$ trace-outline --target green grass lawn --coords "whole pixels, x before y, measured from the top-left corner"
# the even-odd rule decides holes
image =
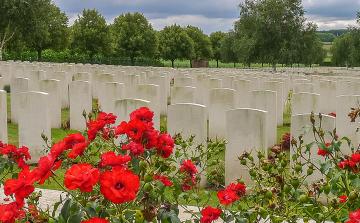
[[[190,61],[188,60],[175,60],[174,63],[174,67],[177,68],[190,68]],[[271,64],[263,63],[265,64],[257,63],[252,63],[251,66],[251,68],[272,67],[272,65]],[[223,63],[219,61],[219,68],[234,68],[234,63]],[[217,64],[215,60],[210,60],[209,63],[209,67],[212,68],[216,68],[217,66]],[[160,61],[163,63],[165,67],[171,67],[171,61],[164,60]],[[235,68],[248,68],[243,66],[245,65],[241,63],[235,63]],[[282,67],[281,63],[276,66],[278,67]],[[300,63],[300,67],[304,67],[304,65]]]

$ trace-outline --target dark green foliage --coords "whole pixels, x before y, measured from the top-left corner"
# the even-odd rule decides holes
[[[212,45],[213,59],[215,59],[217,62],[217,67],[219,67],[218,61],[221,59],[221,43],[225,36],[225,33],[218,31],[219,32],[215,32],[210,35],[210,40]]]
[[[68,46],[69,40],[68,17],[55,5],[49,0],[31,0],[31,5],[37,10],[32,10],[29,14],[29,24],[25,28],[26,35],[24,35],[24,39],[28,47],[36,51],[38,60],[41,60],[42,54],[43,49],[51,49],[60,50],[64,49]]]
[[[163,59],[172,61],[172,67],[174,67],[174,61],[177,59],[189,59],[193,58],[195,54],[194,51],[194,43],[192,39],[188,35],[186,31],[181,27],[175,24],[175,25],[165,27],[159,34],[159,48],[160,54]]]
[[[185,30],[189,37],[193,40],[194,44],[194,52],[193,59],[200,60],[206,59],[210,59],[211,58],[213,53],[212,51],[212,47],[211,42],[208,36],[204,34],[202,30],[197,27],[191,26],[187,26]]]
[[[236,51],[235,52],[236,37],[234,32],[230,32],[228,33],[227,33],[222,41],[221,46],[221,57],[223,62],[225,62],[230,63],[228,62],[234,63],[234,67],[235,67],[235,63],[238,62],[238,57]]]
[[[145,57],[152,58],[155,56],[157,49],[157,38],[155,32],[152,27],[143,14],[139,13],[127,13],[116,17],[113,25],[111,26],[112,34],[114,40],[115,50],[117,55],[125,57],[129,57],[132,65],[133,65],[137,57]]]
[[[78,18],[75,22],[72,28],[73,37],[72,48],[80,53],[84,53],[92,59],[94,58],[96,54],[109,54],[111,49],[111,40],[110,35],[109,28],[106,23],[105,19],[97,10],[93,9],[94,10],[83,10],[82,14]]]

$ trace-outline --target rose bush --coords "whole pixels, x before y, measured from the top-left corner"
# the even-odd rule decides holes
[[[244,153],[239,159],[239,163],[247,167],[253,183],[245,185],[241,179],[226,186],[223,185],[223,170],[218,167],[225,142],[208,142],[210,146],[194,145],[194,138],[184,139],[179,135],[172,137],[166,133],[160,132],[153,127],[153,112],[146,108],[140,108],[130,114],[130,121],[122,121],[116,126],[116,116],[101,112],[87,116],[87,132],[71,134],[48,148],[49,152],[35,165],[26,164],[30,158],[29,149],[25,147],[18,148],[14,146],[0,143],[0,171],[4,192],[7,197],[0,205],[0,222],[88,222],[181,222],[179,215],[179,206],[191,214],[192,221],[208,223],[217,220],[225,222],[258,222],[262,219],[268,219],[272,222],[294,222],[301,218],[305,220],[313,219],[317,222],[328,220],[351,223],[360,222],[360,201],[359,197],[360,185],[360,153],[358,147],[354,147],[347,138],[339,139],[335,131],[327,133],[315,125],[314,114],[311,119],[315,140],[312,144],[304,144],[302,137],[291,140],[293,155],[289,158],[289,153],[280,146],[275,146],[269,150],[268,154],[260,152],[256,154]],[[56,203],[52,210],[42,210],[39,205],[39,193],[34,192],[36,186],[50,180],[55,182],[67,193],[67,197]],[[314,155],[325,158],[323,162],[317,163],[310,159]],[[344,155],[342,151],[343,146],[350,146],[352,153]],[[205,177],[210,181],[211,188],[205,188],[202,182]],[[323,176],[312,182],[308,179],[315,174]],[[199,206],[196,212],[189,210],[187,205]],[[59,179],[58,171],[65,170],[64,179]],[[316,144],[319,149],[315,155],[310,149]],[[360,112],[354,110],[352,119],[354,121]],[[332,141],[324,141],[327,134],[331,136]],[[221,172],[220,177],[216,176],[216,171]],[[283,141],[289,141],[288,134]]]

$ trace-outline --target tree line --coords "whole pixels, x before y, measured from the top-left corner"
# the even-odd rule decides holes
[[[333,43],[331,50],[333,63],[337,66],[342,66],[351,67],[360,66],[360,12],[358,12],[357,15],[357,22],[358,26],[350,27],[349,27],[347,32],[341,36],[336,38]]]
[[[72,26],[68,25],[68,17],[50,0],[0,0],[0,60],[5,52],[20,53],[28,50],[37,51],[37,60],[42,61],[42,54],[44,50],[51,49],[60,53],[66,51],[73,55],[81,55],[92,61],[97,57],[128,58],[133,65],[140,58],[159,59],[171,61],[173,68],[175,60],[209,60],[214,60],[223,62],[240,63],[249,66],[253,63],[270,64],[275,68],[277,64],[289,65],[300,64],[310,65],[322,62],[325,55],[320,39],[316,32],[316,25],[306,22],[301,0],[246,0],[240,4],[240,17],[235,23],[233,29],[228,32],[216,32],[206,35],[200,28],[189,25],[185,27],[174,24],[166,27],[159,31],[154,30],[147,18],[142,13],[125,13],[116,17],[112,23],[108,24],[103,16],[95,9],[84,9]]]

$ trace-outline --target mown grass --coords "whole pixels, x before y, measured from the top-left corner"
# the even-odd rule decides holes
[[[248,65],[243,66],[245,65],[242,63],[235,63],[235,65],[234,67],[234,63],[223,63],[219,61],[219,68],[249,68]],[[177,68],[190,68],[190,61],[188,60],[175,60],[174,63],[174,67]],[[268,68],[273,66],[271,64],[263,63],[251,63],[250,69],[251,68]],[[209,63],[209,68],[216,68],[217,66],[217,64],[215,60],[210,60]],[[171,61],[161,60],[162,64],[166,67],[170,67],[172,66]],[[282,67],[282,64],[278,64],[277,67]],[[306,65],[301,64],[298,66],[303,67]]]

